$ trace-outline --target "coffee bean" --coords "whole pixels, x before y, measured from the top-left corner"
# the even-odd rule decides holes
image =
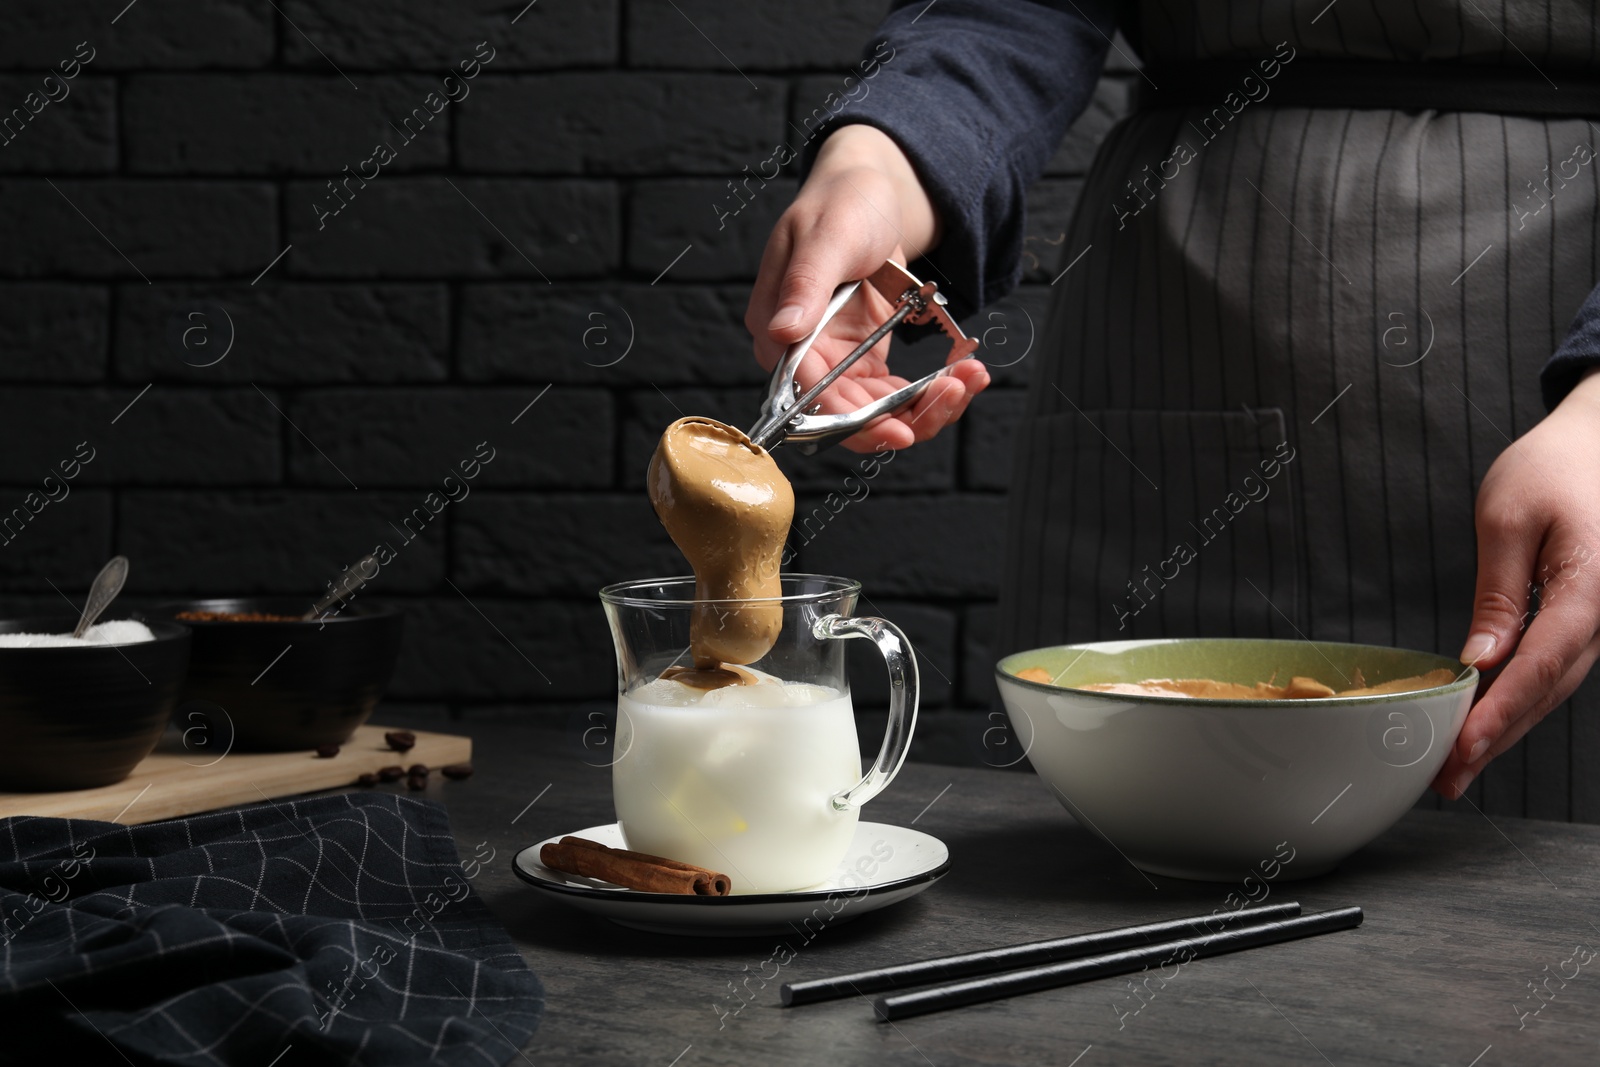
[[[408,775],[406,782],[408,789],[418,791],[426,789],[428,782],[428,775]]]
[[[410,731],[403,730],[386,732],[385,739],[390,748],[396,751],[403,752],[408,751],[415,746],[416,740],[415,734]]]
[[[336,744],[319,745],[316,749],[316,755],[320,758],[331,758],[337,756],[340,750],[340,746]]]
[[[387,782],[396,781],[404,777],[406,773],[404,768],[399,765],[391,765],[380,768],[377,772],[377,775],[380,781]]]
[[[356,784],[360,786],[367,787],[375,786],[379,781],[378,775],[371,773],[363,773],[356,779]]]
[[[454,780],[462,780],[470,777],[473,772],[473,766],[469,763],[457,763],[441,767],[440,772],[447,778]]]
[[[417,763],[410,766],[407,770],[407,774],[414,776],[416,775],[427,776],[429,772],[429,767],[421,763]]]

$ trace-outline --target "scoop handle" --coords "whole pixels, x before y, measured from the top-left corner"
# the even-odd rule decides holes
[[[830,613],[818,619],[813,626],[814,636],[825,640],[866,638],[873,642],[884,659],[890,677],[890,705],[886,733],[874,765],[856,785],[833,796],[830,803],[840,812],[859,807],[877,795],[893,780],[907,757],[916,722],[919,698],[919,674],[914,650],[902,631],[892,623],[877,617],[850,617]]]

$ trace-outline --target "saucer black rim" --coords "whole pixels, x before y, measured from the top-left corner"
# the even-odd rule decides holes
[[[812,889],[775,893],[730,895],[725,897],[641,892],[620,887],[616,889],[600,889],[554,882],[525,870],[521,862],[523,856],[532,853],[550,840],[559,840],[562,835],[540,841],[519,851],[513,858],[512,869],[516,877],[535,888],[559,895],[630,904],[661,904],[683,907],[738,907],[762,904],[821,902],[840,897],[852,899],[879,896],[898,890],[936,881],[951,869],[952,859],[948,844],[922,831],[914,831],[939,842],[946,850],[945,860],[924,872],[866,887],[864,893],[859,888]]]

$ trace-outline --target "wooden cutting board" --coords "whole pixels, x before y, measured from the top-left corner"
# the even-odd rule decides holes
[[[363,725],[333,758],[321,758],[311,751],[255,753],[231,752],[207,766],[208,760],[182,748],[181,739],[169,731],[155,751],[119,783],[94,789],[41,793],[0,793],[0,818],[21,815],[94,819],[132,825],[354,784],[358,776],[385,766],[421,763],[433,768],[471,760],[471,738],[413,730],[417,745],[403,755],[389,748],[383,735],[394,727]]]

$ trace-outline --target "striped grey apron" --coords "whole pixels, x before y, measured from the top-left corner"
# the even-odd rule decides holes
[[[1488,112],[1277,106],[1265,70],[1309,59],[1414,61],[1451,57],[1551,71],[1594,63],[1600,34],[1591,5],[1574,2],[1306,0],[1150,0],[1139,7],[1146,68],[1228,57],[1269,63],[1234,96],[1139,111],[1110,132],[1088,177],[1063,249],[1061,276],[1018,436],[997,648],[1010,650],[1064,642],[1164,635],[1301,636],[1458,653],[1471,618],[1476,556],[1473,509],[1476,487],[1495,457],[1544,415],[1537,375],[1599,276],[1600,133],[1583,118],[1510,117]],[[1488,812],[1600,822],[1600,684],[1594,679],[1488,770],[1468,794]]]

